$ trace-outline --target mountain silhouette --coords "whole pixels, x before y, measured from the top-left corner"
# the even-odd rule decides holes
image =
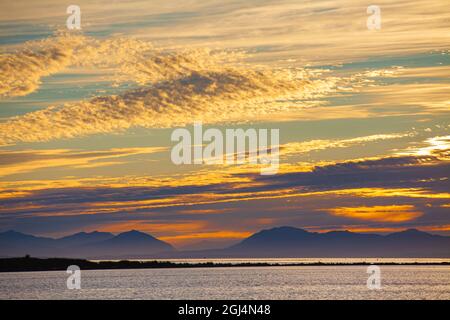
[[[107,259],[134,258],[151,257],[155,254],[166,251],[174,251],[174,248],[169,244],[143,232],[133,230],[127,232],[121,233],[115,236],[110,233],[94,231],[90,233],[82,232],[61,238],[57,239],[33,236],[14,231],[9,231],[0,233],[0,257],[8,257],[30,255],[36,257],[66,257]]]
[[[119,234],[112,238],[86,246],[87,250],[91,251],[90,255],[96,254],[101,251],[101,257],[113,257],[119,255],[123,257],[125,256],[130,257],[147,257],[160,252],[169,251],[173,251],[174,249],[171,245],[148,234],[134,230],[133,230]]]
[[[1,233],[0,234],[0,256],[7,256],[10,254],[27,254],[26,249],[31,248],[33,253],[36,252],[44,252],[47,250],[52,250],[56,244],[55,239],[35,236],[22,233],[11,230]],[[34,250],[36,247],[37,251]]]
[[[305,230],[291,227],[279,227],[258,232],[226,250],[229,255],[251,257],[450,257],[450,237],[434,235],[414,229],[407,230],[386,235],[353,233],[348,231],[332,231],[324,233],[309,232]]]
[[[0,232],[0,257],[15,257],[29,255],[36,257],[57,257],[99,259],[152,258],[272,258],[306,257],[325,258],[329,257],[344,258],[397,258],[450,258],[450,237],[435,235],[414,229],[410,229],[386,235],[356,233],[347,231],[332,231],[323,233],[311,232],[293,227],[277,227],[258,232],[236,244],[224,249],[192,250],[177,251],[169,244],[143,232],[133,230],[115,235],[103,232],[80,233],[57,239],[33,236],[14,231]]]

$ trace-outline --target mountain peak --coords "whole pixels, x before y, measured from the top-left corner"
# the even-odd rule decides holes
[[[256,233],[239,243],[232,247],[239,247],[243,245],[253,246],[254,245],[261,246],[259,245],[268,246],[275,245],[281,243],[281,242],[292,243],[300,239],[305,239],[310,237],[315,234],[302,229],[286,226],[281,226],[270,229],[266,229]]]
[[[136,230],[133,229],[133,230],[128,231],[120,233],[115,237],[148,237],[155,238],[149,234]]]
[[[325,232],[329,234],[331,233],[335,233],[346,234],[352,233],[351,231],[345,230],[334,230],[332,231]]]
[[[133,229],[131,230],[123,233],[134,234],[145,234],[145,233],[135,229]]]
[[[309,233],[308,231],[303,229],[294,227],[286,226],[282,226],[278,227],[275,227],[270,229],[266,229],[262,231],[271,232],[278,232],[276,233],[284,232],[282,233],[286,232],[305,233]]]
[[[72,235],[70,236],[84,236],[89,234],[83,231],[81,232],[79,232]]]
[[[342,236],[349,235],[353,235],[354,233],[350,231],[346,230],[337,230],[333,231],[329,231],[321,234],[326,235],[344,235]]]
[[[169,244],[152,236],[152,235],[136,230],[131,230],[119,234],[98,244],[97,248],[101,250],[103,255],[106,256],[117,254],[116,252],[121,251],[125,253],[123,254],[134,256],[147,256],[156,252],[171,251],[175,249]]]
[[[117,242],[138,243],[159,242],[160,240],[147,233],[136,230],[131,230],[129,231],[123,232],[118,234],[109,240],[112,241]]]

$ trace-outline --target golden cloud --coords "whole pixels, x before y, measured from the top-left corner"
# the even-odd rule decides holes
[[[340,207],[326,210],[332,215],[342,217],[356,219],[361,220],[365,220],[381,222],[387,222],[394,223],[410,221],[419,217],[424,214],[416,210],[414,206],[410,205],[385,205],[383,206],[375,206],[367,207],[369,206],[353,207]]]
[[[35,171],[39,169],[60,167],[83,168],[88,168],[113,165],[123,163],[119,161],[111,161],[111,159],[126,157],[141,154],[148,154],[165,151],[167,148],[161,147],[143,147],[141,148],[115,148],[106,150],[90,151],[86,151],[63,149],[39,150],[23,150],[19,151],[7,150],[0,150],[0,177],[15,174]]]
[[[83,136],[100,133],[109,133],[126,130],[132,127],[162,128],[180,126],[199,121],[211,123],[265,119],[275,115],[279,117],[301,113],[309,108],[324,105],[320,99],[340,91],[351,91],[353,85],[361,86],[379,73],[363,73],[341,78],[323,75],[326,71],[295,68],[274,68],[240,63],[244,53],[201,49],[169,51],[155,48],[147,42],[126,38],[117,38],[98,40],[80,35],[62,34],[45,40],[29,43],[19,53],[0,55],[4,61],[0,89],[0,96],[14,96],[27,94],[37,89],[42,77],[60,71],[69,66],[88,66],[112,68],[116,74],[114,78],[116,82],[133,81],[137,88],[115,95],[98,97],[47,108],[11,118],[0,124],[0,144],[6,145],[21,142],[34,142]]]

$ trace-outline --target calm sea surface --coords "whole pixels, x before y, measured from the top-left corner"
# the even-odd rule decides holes
[[[155,269],[95,270],[81,271],[81,290],[68,290],[66,284],[68,274],[64,271],[0,273],[0,299],[450,299],[450,266],[381,266],[381,290],[369,290],[366,285],[368,277],[366,266],[281,266],[279,267],[235,267],[231,268]],[[326,259],[221,259],[216,262],[270,262],[274,263],[317,262],[351,262],[368,261],[372,262],[383,261],[407,262],[416,261],[439,262],[448,260],[438,259]],[[181,262],[202,262],[202,260],[177,260]]]

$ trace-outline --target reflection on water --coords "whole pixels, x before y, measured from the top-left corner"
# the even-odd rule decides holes
[[[368,275],[364,266],[297,266],[295,267],[255,267],[176,269],[94,270],[82,271],[81,290],[67,290],[66,285],[67,273],[64,271],[10,273],[0,273],[0,299],[450,299],[450,266],[381,266],[381,273],[382,290],[369,290],[366,285]]]
[[[207,262],[235,264],[240,263],[261,263],[284,264],[304,264],[325,263],[329,264],[336,263],[374,263],[372,264],[381,263],[440,263],[445,262],[450,263],[450,259],[446,258],[216,258],[218,259],[210,258],[198,258],[194,259],[128,259],[134,261],[169,261],[175,263],[205,263]],[[103,260],[95,260],[99,262]],[[110,259],[105,261],[111,261]]]

